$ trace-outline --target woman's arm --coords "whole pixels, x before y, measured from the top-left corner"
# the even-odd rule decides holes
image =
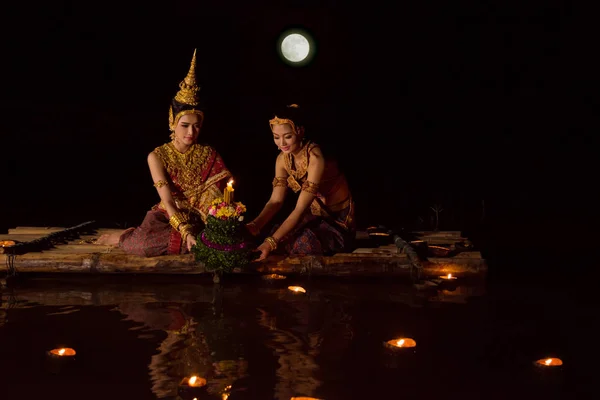
[[[273,238],[278,241],[289,233],[301,220],[304,213],[316,196],[316,190],[312,190],[304,187],[304,185],[301,191],[295,207],[294,209],[273,235]],[[311,151],[309,159],[307,182],[315,184],[317,188],[322,178],[325,167],[325,162],[320,149],[317,147]]]
[[[287,188],[287,182],[285,186],[274,185],[271,196],[258,216],[253,221],[248,224],[251,232],[255,232],[256,235],[266,224],[268,224],[281,208],[285,199]],[[275,169],[275,177],[278,178],[286,179],[288,175],[284,167],[282,155],[277,157]]]
[[[156,153],[152,152],[148,155],[148,163],[153,181],[162,202],[165,206],[169,217],[179,211],[176,205],[170,189],[170,180],[161,160]]]
[[[189,250],[197,243],[194,237],[191,233],[191,226],[188,222],[185,216],[182,215],[177,207],[174,199],[171,193],[168,175],[161,160],[156,153],[151,152],[148,157],[148,163],[154,184],[167,211],[169,218],[169,222],[172,227],[181,233],[184,242]]]
[[[325,167],[325,161],[320,149],[317,147],[311,150],[309,160],[307,181],[303,186],[294,209],[272,236],[259,246],[257,250],[261,251],[261,254],[257,261],[264,260],[271,251],[275,249],[278,241],[292,231],[301,220],[304,213],[310,205],[316,196],[319,184],[323,175]],[[274,240],[273,244],[269,239]]]

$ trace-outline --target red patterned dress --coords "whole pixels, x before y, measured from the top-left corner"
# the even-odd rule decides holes
[[[194,228],[194,233],[198,234],[206,220],[207,213],[211,202],[216,198],[221,196],[227,180],[231,175],[217,151],[209,146],[197,144],[192,145],[186,153],[180,153],[170,142],[156,148],[154,151],[161,160],[169,177],[169,186],[178,209],[188,215]],[[150,257],[171,254],[179,254],[187,252],[186,246],[182,244],[181,234],[170,226],[169,219],[165,206],[161,202],[148,211],[140,227],[128,228],[120,237],[119,245],[125,252],[137,255]]]

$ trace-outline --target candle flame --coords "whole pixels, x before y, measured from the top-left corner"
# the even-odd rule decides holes
[[[58,351],[59,355],[64,355],[65,351],[67,350],[63,348]]]
[[[298,292],[302,293],[306,293],[306,291],[303,287],[297,286],[289,286],[288,289],[294,292],[298,293]]]
[[[447,278],[450,279],[452,278],[452,274],[450,274],[452,273],[448,274]]]
[[[411,338],[395,338],[384,342],[384,346],[390,347],[394,349],[402,349],[411,348],[416,346],[416,342]]]
[[[232,185],[234,181],[233,179],[230,179],[228,183],[227,184],[228,187],[232,187]]]
[[[550,358],[546,360],[545,359],[545,364],[548,365],[550,365],[552,363],[552,359]]]
[[[193,376],[188,380],[189,384],[193,385],[196,381],[197,380],[197,376]]]

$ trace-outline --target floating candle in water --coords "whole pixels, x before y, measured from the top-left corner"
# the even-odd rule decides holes
[[[286,279],[286,276],[282,275],[274,274],[268,274],[270,275],[265,275],[264,274],[263,279],[268,280],[281,280]]]
[[[449,273],[448,275],[440,276],[441,279],[450,280],[454,280],[458,278],[451,275],[453,274]]]
[[[385,341],[386,346],[393,348],[408,348],[415,347],[417,342],[410,338],[396,338],[398,339],[393,339],[386,342]]]
[[[188,379],[184,379],[182,383],[187,385],[191,387],[200,387],[205,386],[207,382],[206,379],[200,377],[193,375],[195,376],[192,376]]]
[[[233,386],[229,385],[224,388],[222,393],[221,394],[221,400],[227,400],[229,397],[231,393],[231,389],[232,387]]]
[[[74,349],[70,348],[58,348],[60,349],[56,349],[50,350],[50,354],[57,356],[63,357],[64,356],[74,356],[76,353]]]
[[[535,365],[543,367],[552,367],[559,366],[563,365],[563,361],[558,358],[548,358],[544,359],[536,360]]]
[[[291,399],[289,400],[323,400],[325,399],[320,399],[312,397],[291,397]]]
[[[299,286],[289,286],[288,289],[296,293],[306,293],[306,291],[303,287]]]

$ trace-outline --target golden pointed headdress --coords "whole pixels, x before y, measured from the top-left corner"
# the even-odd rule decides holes
[[[180,89],[176,95],[174,99],[180,103],[189,105],[194,106],[198,105],[198,94],[200,87],[196,83],[195,68],[196,70],[196,50],[195,48],[193,55],[191,63],[190,68],[186,77],[181,81],[179,85]]]
[[[196,50],[195,48],[189,70],[183,81],[181,81],[179,85],[180,89],[174,98],[174,103],[169,109],[169,127],[172,132],[174,130],[180,117],[184,115],[193,113],[198,114],[203,118],[203,112],[195,108],[199,103],[198,93],[200,89],[196,82],[196,76],[195,72],[196,66]],[[174,114],[173,105],[180,110],[175,116]]]

